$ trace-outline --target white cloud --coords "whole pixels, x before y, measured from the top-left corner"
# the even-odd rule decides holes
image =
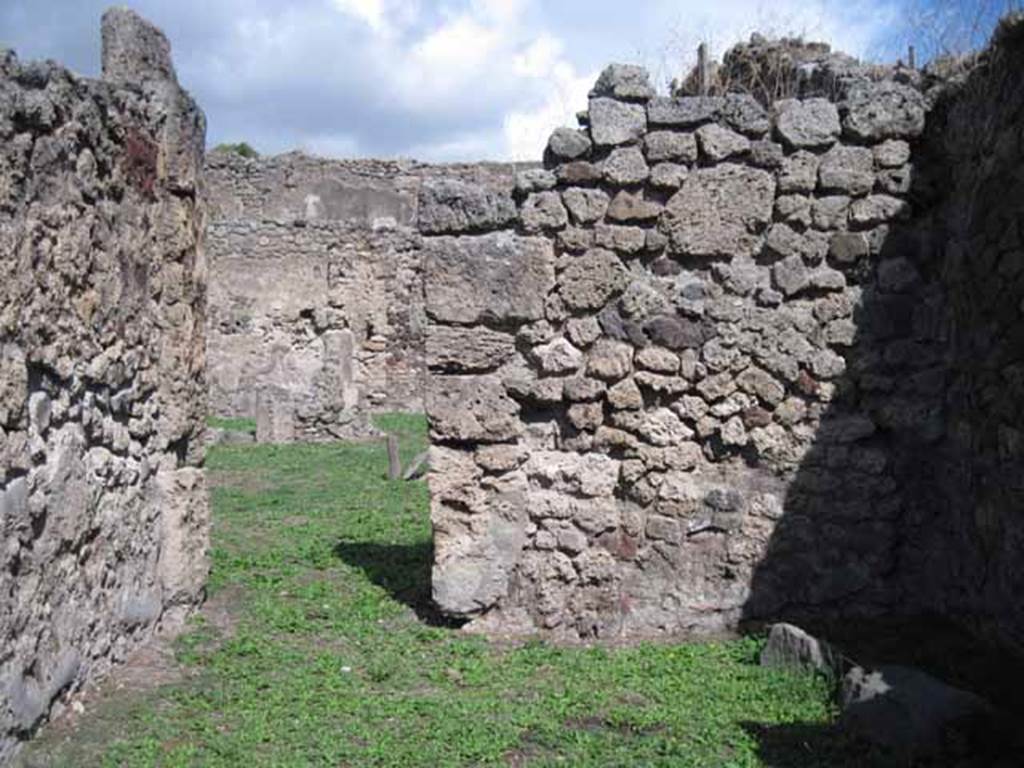
[[[261,139],[266,152],[301,146],[332,155],[405,155],[427,160],[540,159],[546,139],[557,126],[575,124],[575,113],[586,107],[586,96],[601,66],[611,61],[631,61],[648,65],[655,85],[662,87],[691,63],[698,40],[707,39],[716,55],[755,30],[778,34],[798,33],[827,39],[853,54],[866,54],[894,22],[896,0],[785,0],[761,3],[738,0],[647,0],[632,6],[584,0],[414,0],[293,0],[285,6],[273,0],[222,0],[231,6],[205,48],[181,58],[188,45],[174,41],[180,69],[208,111],[211,141]],[[209,0],[179,0],[199,8]]]
[[[367,24],[375,31],[380,32],[384,31],[385,21],[384,4],[383,0],[332,0],[334,6],[340,11],[361,20]]]

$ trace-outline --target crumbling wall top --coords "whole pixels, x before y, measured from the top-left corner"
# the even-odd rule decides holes
[[[170,44],[163,32],[127,7],[114,7],[107,10],[102,16],[102,75],[105,80],[116,83],[162,80],[178,83],[171,56]]]

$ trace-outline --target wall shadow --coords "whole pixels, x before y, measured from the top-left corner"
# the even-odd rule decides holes
[[[1024,713],[1024,603],[1024,315],[1024,78],[1024,23],[1005,27],[966,82],[940,99],[930,115],[927,134],[914,144],[913,167],[919,170],[909,196],[915,216],[884,229],[863,230],[872,245],[871,257],[845,273],[862,291],[853,318],[857,334],[844,350],[845,370],[825,397],[817,384],[805,391],[807,409],[819,409],[820,425],[788,486],[782,517],[754,574],[742,617],[749,628],[768,621],[789,620],[827,637],[860,663],[911,663],[955,685],[980,693],[1010,712]],[[767,752],[818,737],[796,726],[759,732]]]
[[[358,569],[373,583],[387,591],[392,598],[410,608],[418,619],[429,626],[455,628],[462,626],[466,622],[445,616],[440,612],[432,601],[431,588],[431,572],[433,561],[433,541],[426,541],[407,545],[341,540],[333,547],[333,554],[348,565]]]

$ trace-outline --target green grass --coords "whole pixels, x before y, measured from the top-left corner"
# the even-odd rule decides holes
[[[756,666],[759,640],[615,648],[558,648],[539,641],[517,646],[499,645],[417,618],[429,614],[430,529],[426,483],[384,480],[388,460],[380,442],[360,444],[218,447],[209,452],[214,526],[211,605],[227,606],[229,629],[207,609],[175,645],[185,676],[152,691],[121,692],[91,709],[72,738],[63,741],[46,735],[30,751],[42,766],[182,766],[520,766],[858,766],[875,764],[867,754],[836,737],[829,725],[834,715],[826,682],[814,676],[785,674]],[[402,435],[404,457],[423,449],[425,430],[422,417],[380,416],[378,424]]]
[[[207,426],[211,428],[231,431],[248,432],[256,433],[256,420],[249,418],[233,418],[210,416],[207,419]]]

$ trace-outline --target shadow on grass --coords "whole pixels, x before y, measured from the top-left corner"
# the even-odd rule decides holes
[[[335,546],[333,552],[343,562],[360,570],[370,581],[384,589],[397,601],[409,607],[422,622],[430,626],[452,628],[460,627],[464,622],[444,616],[433,603],[431,592],[431,572],[433,557],[433,544],[429,541],[406,545],[341,540]]]

